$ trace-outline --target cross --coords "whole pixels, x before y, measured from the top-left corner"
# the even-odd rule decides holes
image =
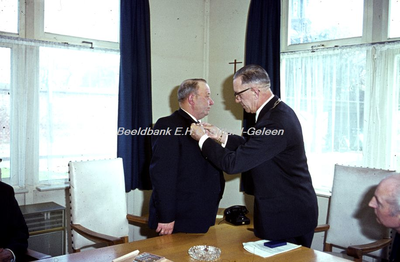
[[[237,62],[236,58],[235,60],[234,58],[234,62],[229,62],[229,64],[234,64],[234,73],[236,73],[236,66],[237,64],[241,64],[243,62]]]

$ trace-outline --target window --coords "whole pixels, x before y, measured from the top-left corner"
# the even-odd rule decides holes
[[[389,18],[390,16],[389,23],[389,38],[399,38],[400,36],[400,1],[398,0],[391,0],[390,3],[390,7],[389,9],[390,13]]]
[[[79,31],[78,37],[69,35],[58,18],[73,20],[68,12],[71,1],[32,1],[31,5],[24,5],[24,1],[13,1],[23,6],[17,6],[20,14],[36,14],[35,18],[31,16],[12,18],[17,20],[17,31],[12,31],[9,26],[0,32],[0,118],[1,128],[0,145],[2,180],[14,186],[63,184],[67,181],[68,162],[72,160],[81,160],[116,157],[117,143],[117,114],[119,67],[118,32],[118,22],[107,28],[103,27],[94,34],[88,34],[83,30]],[[119,1],[79,1],[79,7],[88,8],[87,3],[96,6],[96,13],[101,15],[101,19],[106,20],[105,14],[108,13],[111,20],[119,20]],[[58,3],[58,12],[56,17],[49,18],[50,7],[45,11],[45,3]],[[2,10],[8,14],[12,14],[16,7],[13,5]],[[44,27],[45,19],[51,19],[52,26]],[[97,20],[96,16],[91,16],[92,21]],[[34,12],[24,8],[34,8]],[[92,28],[83,28],[93,32]]]
[[[4,162],[9,161],[10,147],[10,74],[10,49],[0,47],[0,104],[0,120],[1,124],[0,137],[0,158],[4,159],[0,164],[0,168],[5,164],[1,163]],[[10,177],[10,170],[8,165],[2,168],[2,177],[9,179]]]
[[[345,1],[337,6],[341,7],[337,11],[334,6],[325,6],[333,1],[291,0],[286,2],[286,15],[282,24],[287,26],[282,30],[283,38],[289,40],[282,45],[281,64],[281,88],[282,98],[294,109],[302,124],[308,162],[315,187],[330,189],[332,185],[334,164],[354,165],[395,170],[400,170],[400,149],[399,136],[400,132],[399,109],[400,90],[399,77],[400,41],[390,30],[395,27],[398,14],[394,6],[398,5],[398,0],[390,0],[388,5],[379,0],[378,7],[366,1]],[[325,33],[312,25],[324,23]],[[391,6],[391,19],[381,14],[389,14],[389,6]],[[372,17],[382,17],[385,19],[369,19]],[[318,20],[321,13],[325,19]],[[347,21],[345,17],[351,17],[352,21]],[[314,15],[317,9],[320,14]],[[329,13],[323,13],[328,8]],[[380,32],[377,28],[384,29]]]
[[[12,33],[18,33],[18,0],[10,0],[6,1],[0,1],[0,31]]]
[[[363,0],[337,0],[333,1],[309,0],[291,0],[291,3],[289,13],[289,45],[322,41],[329,40],[356,37],[362,37],[363,7]]]
[[[119,1],[79,0],[45,0],[44,31],[49,33],[74,36],[101,40],[114,42],[118,42],[119,36]]]
[[[116,132],[117,128],[117,106],[119,57],[117,52],[93,52],[86,50],[81,50],[40,47],[39,52],[40,69],[39,76],[39,154],[40,158],[39,167],[39,181],[65,177],[66,165],[70,160],[85,160],[89,158],[110,158],[116,156],[117,146]]]

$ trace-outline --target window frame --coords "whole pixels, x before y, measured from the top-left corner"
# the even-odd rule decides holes
[[[389,1],[372,1],[364,0],[363,23],[362,36],[358,37],[342,39],[338,39],[291,45],[288,44],[289,8],[290,0],[281,0],[282,7],[281,24],[281,52],[287,52],[305,50],[315,50],[321,48],[325,48],[341,46],[362,44],[371,43],[377,43],[389,41],[398,41],[400,38],[389,38],[389,30],[388,26],[389,18]]]
[[[34,41],[43,42],[44,47],[48,44],[56,43],[56,45],[64,45],[69,48],[80,47],[84,49],[94,49],[99,51],[106,50],[119,53],[119,42],[113,42],[94,39],[48,33],[44,32],[44,12],[45,0],[18,0],[18,33],[6,32],[0,31],[0,37],[15,39],[18,42],[20,38],[24,42]],[[3,178],[3,181],[17,188],[25,188],[29,186],[37,186],[50,185],[53,187],[60,185],[65,186],[69,178],[50,178],[50,180],[40,180],[39,174],[40,156],[35,156],[29,164],[24,165],[18,169],[20,165],[20,157],[16,156],[10,148],[10,156],[0,156],[4,160],[10,161],[10,170],[12,170],[9,178]],[[17,53],[10,45],[11,51],[11,75],[16,75],[14,70],[17,69],[15,65],[16,61],[23,64],[27,59],[25,55]],[[27,71],[31,74],[30,79],[37,77],[35,72]],[[10,91],[15,84],[11,78]],[[2,43],[2,47],[8,47],[7,44]],[[34,143],[40,143],[36,137]],[[16,158],[12,164],[10,160],[13,158]],[[12,129],[12,123],[10,123],[10,133]],[[10,121],[14,121],[11,114]]]
[[[369,46],[374,50],[377,46],[388,45],[392,44],[397,46],[400,42],[400,37],[389,38],[389,15],[390,1],[370,1],[364,0],[364,10],[363,33],[362,37],[324,41],[292,45],[288,45],[289,7],[290,0],[282,0],[281,33],[281,55],[287,55],[301,53],[310,53],[310,56],[315,51],[315,55],[341,47],[348,48],[365,46]],[[390,147],[390,152],[384,152],[383,155],[390,155],[384,159],[374,160],[375,155],[367,152],[367,156],[363,156],[363,165],[383,165],[381,166],[369,166],[375,168],[382,168],[400,171],[400,158],[397,153],[400,148]],[[375,90],[376,86],[382,82],[376,83],[378,80],[383,81],[376,70],[382,70],[383,66],[374,51],[371,51],[367,59],[366,64],[371,73],[368,78],[372,81],[368,90]],[[391,134],[390,138],[395,142],[395,130],[399,130],[400,126],[393,125],[382,132]],[[284,81],[281,78],[282,86],[281,95],[284,99],[286,93]],[[333,170],[331,175],[328,169],[323,175],[325,180],[330,178],[329,175],[333,176]],[[330,190],[328,183],[327,184],[318,184],[318,189],[326,190],[325,185]],[[393,91],[395,95],[399,96],[400,91],[397,86],[393,86]],[[398,71],[397,65],[393,65],[392,72]],[[380,110],[392,110],[387,107],[379,107]],[[367,100],[363,103],[370,103],[372,100]],[[382,86],[387,86],[387,83],[383,83]],[[284,68],[281,62],[281,69]],[[364,126],[364,133],[367,132]],[[393,102],[395,100],[395,96],[393,96]],[[396,120],[394,115],[392,120]],[[396,106],[395,101],[392,105]],[[383,148],[382,151],[389,149]],[[283,76],[286,72],[281,73]],[[400,101],[396,102],[400,105]],[[372,143],[376,143],[375,139]]]
[[[119,42],[104,41],[95,39],[50,33],[44,32],[44,12],[45,0],[18,0],[19,6],[18,11],[20,15],[18,19],[19,22],[17,34],[13,33],[0,31],[0,35],[46,41],[55,42],[66,44],[85,46],[92,48],[103,48],[119,50]]]

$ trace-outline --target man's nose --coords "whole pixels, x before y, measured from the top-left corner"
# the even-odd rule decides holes
[[[210,97],[210,105],[213,105],[214,103],[214,102]]]

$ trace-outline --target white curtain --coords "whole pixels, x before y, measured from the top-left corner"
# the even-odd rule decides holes
[[[315,187],[329,190],[332,184],[334,163],[389,169],[396,169],[395,153],[400,151],[394,139],[400,127],[398,113],[398,100],[399,80],[398,76],[400,44],[381,44],[379,45],[365,45],[320,49],[314,52],[306,51],[286,53],[281,55],[282,91],[282,97],[296,112],[302,124],[309,166]]]
[[[96,49],[37,41],[29,41],[8,37],[0,37],[0,48],[9,49],[10,59],[0,62],[3,67],[10,66],[9,77],[0,77],[0,84],[2,91],[2,101],[7,101],[6,90],[9,89],[8,94],[9,104],[0,108],[0,120],[4,123],[9,122],[9,131],[5,132],[0,146],[3,172],[2,179],[10,184],[22,186],[30,185],[64,183],[68,177],[68,162],[72,160],[81,160],[116,157],[117,116],[119,65],[119,51]],[[8,127],[8,123],[2,126]]]
[[[396,170],[400,171],[398,164],[398,154],[400,153],[399,140],[400,123],[399,108],[400,70],[400,43],[392,44],[381,44],[373,46],[368,52],[368,57],[372,57],[369,61],[369,71],[371,76],[368,80],[369,91],[366,96],[365,129],[365,133],[364,164],[369,167],[373,167]]]
[[[39,68],[38,49],[34,46],[15,44],[11,46],[11,70],[10,97],[11,101],[10,106],[10,177],[12,185],[16,185],[25,186],[25,181],[29,184],[33,184],[34,177],[29,174],[38,176],[38,148],[39,142],[37,138],[39,133],[38,122],[39,116],[37,108],[38,106],[38,80]]]

